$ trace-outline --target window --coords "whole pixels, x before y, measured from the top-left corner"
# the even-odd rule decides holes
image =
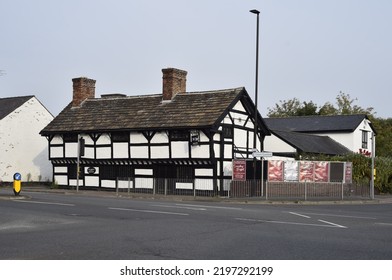
[[[119,178],[128,178],[134,176],[134,175],[130,166],[128,165],[104,165],[100,167],[100,170],[101,178],[107,180],[115,180]]]
[[[194,178],[194,170],[192,167],[188,166],[178,166],[177,169],[177,174],[176,178],[182,182],[193,182]]]
[[[68,173],[69,179],[77,179],[77,165],[75,164],[71,165],[69,165],[68,168]],[[81,171],[83,171],[83,167],[81,166],[79,166],[79,171],[80,169],[79,175],[79,179],[82,179],[84,174],[85,173]]]
[[[77,134],[65,133],[67,134],[63,134],[63,138],[64,142],[77,142],[78,140],[78,136]]]
[[[103,179],[110,180],[115,180],[116,178],[116,173],[115,166],[113,165],[103,165],[100,169],[101,178]]]
[[[130,133],[128,132],[115,132],[117,133],[113,133],[111,134],[112,138],[112,141],[115,142],[129,142],[130,140]]]
[[[117,176],[120,178],[126,178],[134,176],[134,175],[130,166],[128,165],[120,165],[118,166],[117,167]]]
[[[362,131],[362,148],[367,149],[368,147],[368,131]]]
[[[227,126],[223,126],[223,137],[226,138],[233,139],[233,127]]]
[[[184,130],[175,130],[170,132],[170,140],[175,141],[189,141],[189,132]]]

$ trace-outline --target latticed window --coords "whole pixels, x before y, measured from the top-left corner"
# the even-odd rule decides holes
[[[113,142],[129,142],[130,138],[130,133],[128,132],[114,132],[116,133],[112,133],[111,136]]]
[[[170,139],[173,141],[188,141],[189,139],[189,131],[183,130],[175,130],[170,132]]]
[[[78,140],[78,135],[75,133],[65,133],[67,134],[63,134],[63,141],[66,142],[77,142]]]
[[[178,179],[182,182],[192,182],[194,179],[194,170],[192,167],[188,166],[178,166],[177,169],[177,179]]]
[[[223,134],[223,137],[226,138],[233,139],[233,127],[229,126],[223,126],[222,130]]]
[[[367,149],[368,147],[368,131],[362,131],[362,148]]]

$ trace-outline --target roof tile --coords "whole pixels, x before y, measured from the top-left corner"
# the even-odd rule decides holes
[[[246,93],[244,87],[232,89],[202,92],[184,93],[177,94],[171,101],[166,101],[162,102],[162,94],[153,95],[131,96],[124,97],[87,99],[78,107],[72,108],[72,102],[46,127],[41,132],[42,136],[55,133],[74,132],[86,132],[128,130],[157,129],[165,129],[207,127],[213,126],[232,103],[240,97],[240,95]]]

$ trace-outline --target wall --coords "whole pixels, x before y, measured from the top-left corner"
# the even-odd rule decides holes
[[[117,185],[128,186],[128,182],[116,182],[115,178],[103,179],[104,169],[103,165],[124,165],[135,179],[131,184],[136,187],[152,188],[153,178],[160,178],[165,176],[160,166],[165,165],[173,168],[190,167],[194,169],[187,176],[194,176],[195,183],[183,182],[176,183],[176,188],[183,189],[202,188],[208,183],[208,188],[213,188],[213,178],[218,178],[218,188],[221,187],[224,178],[232,178],[232,160],[236,157],[252,158],[254,125],[241,101],[238,102],[222,121],[215,133],[207,130],[198,130],[190,132],[198,134],[198,142],[193,144],[188,141],[171,139],[169,135],[173,132],[167,131],[157,131],[129,132],[129,141],[117,142],[112,142],[109,134],[105,134],[92,136],[85,134],[80,135],[85,139],[85,156],[81,159],[92,160],[90,167],[96,170],[94,174],[88,174],[87,169],[84,169],[84,179],[80,182],[80,186],[103,187],[113,188]],[[77,150],[77,143],[63,143],[61,136],[55,136],[50,143],[51,159],[58,159],[67,158],[75,161]],[[76,180],[64,177],[67,166],[55,166],[55,180],[61,185],[76,185]],[[223,137],[223,130],[226,126],[233,129],[232,137]],[[262,151],[262,144],[258,140],[257,149]],[[177,174],[189,171],[177,170]],[[116,175],[114,177],[127,177]]]
[[[265,150],[268,151],[279,153],[291,153],[295,154],[296,153],[296,149],[292,146],[288,144],[273,134],[269,136],[266,136],[264,143]]]
[[[34,96],[21,106],[0,121],[0,181],[13,182],[13,174],[17,172],[21,173],[22,177],[22,181],[51,181],[52,177],[52,167],[48,158],[48,153],[47,140],[38,133],[54,118],[42,105]]]

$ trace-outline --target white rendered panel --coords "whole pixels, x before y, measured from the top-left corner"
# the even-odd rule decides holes
[[[131,146],[131,158],[147,158],[149,157],[148,152],[148,147],[146,146]]]
[[[51,158],[60,158],[64,157],[63,148],[63,147],[59,146],[61,147],[50,147],[50,154]]]
[[[87,176],[86,174],[85,178],[85,182],[86,186],[91,187],[99,187],[99,177],[97,176]]]
[[[189,155],[188,142],[184,141],[179,141],[177,142],[173,142],[171,143],[172,147],[172,158],[189,158]]]
[[[151,157],[152,159],[163,158],[169,158],[169,147],[167,146],[152,146],[151,149]]]
[[[55,183],[54,181],[54,183],[60,185],[68,185],[67,175],[55,175],[54,178]]]
[[[99,159],[106,159],[111,158],[111,147],[97,147],[96,150],[96,158]]]
[[[129,156],[129,143],[113,143],[113,157],[116,158],[128,158]]]

